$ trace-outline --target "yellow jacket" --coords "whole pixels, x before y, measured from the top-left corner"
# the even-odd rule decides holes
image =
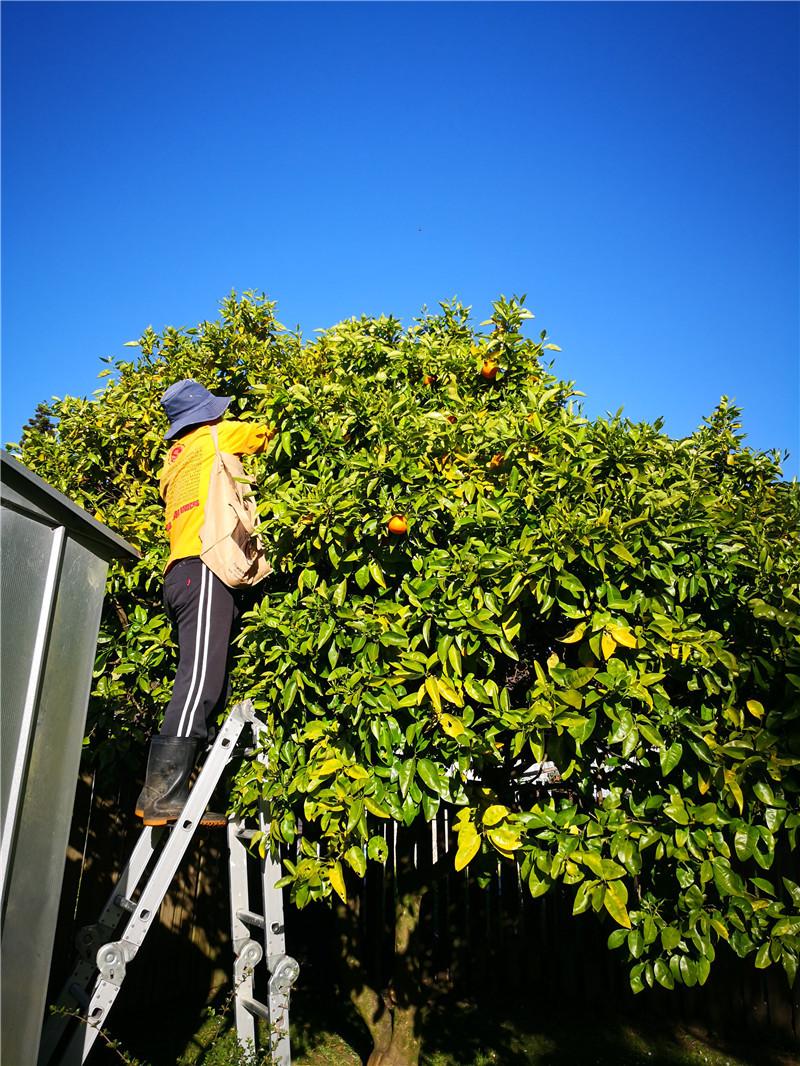
[[[208,425],[204,425],[171,444],[160,477],[159,485],[161,495],[165,502],[166,529],[170,543],[170,555],[166,567],[178,559],[200,555],[202,548],[200,533],[204,520],[204,512],[215,449]],[[238,455],[253,454],[264,451],[273,434],[269,427],[228,420],[217,423],[220,452]]]

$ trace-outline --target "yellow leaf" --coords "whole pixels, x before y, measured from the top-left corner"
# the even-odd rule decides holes
[[[465,732],[465,728],[461,720],[447,713],[442,713],[439,720],[443,730],[448,736],[456,738]]]
[[[738,806],[740,814],[743,813],[744,802],[743,801],[743,792],[735,776],[734,772],[727,769],[724,773],[724,779],[728,789],[734,797]]]
[[[434,708],[439,712],[441,712],[441,700],[439,688],[436,678],[429,676],[425,678],[424,686],[434,706]]]
[[[608,631],[617,643],[629,648],[637,648],[637,639],[635,635],[630,629],[617,625],[609,625]]]
[[[711,782],[710,783],[710,779],[706,779],[698,774],[697,782],[698,788],[700,795],[705,795],[709,791]]]
[[[358,780],[365,780],[369,778],[369,774],[363,767],[356,765],[345,767],[345,772],[351,779]]]
[[[580,641],[588,625],[584,622],[581,623],[564,638],[559,638],[559,642],[564,643],[576,643]]]
[[[364,804],[367,810],[374,815],[380,818],[387,819],[389,818],[389,814],[382,808],[370,797],[364,797]]]
[[[313,775],[318,776],[326,776],[331,774],[341,768],[342,764],[341,759],[333,757],[325,760],[318,766],[310,768]]]
[[[505,818],[508,814],[508,808],[502,805],[495,804],[488,807],[484,813],[482,820],[484,825],[488,826],[492,826],[497,824]]]
[[[342,868],[340,862],[337,861],[329,871],[329,880],[331,885],[343,902],[347,903],[347,898]]]
[[[603,656],[606,660],[614,654],[617,644],[613,637],[609,633],[604,631],[601,640],[601,647]]]
[[[501,828],[499,829],[489,829],[487,833],[487,837],[494,847],[503,852],[512,852],[520,846],[520,837],[517,831],[507,828]]]
[[[455,870],[460,871],[465,868],[480,850],[481,839],[472,826],[473,832],[469,833],[466,827],[459,837],[459,844],[455,858]]]
[[[711,925],[720,936],[727,941],[729,940],[729,934],[725,925],[718,919],[713,918],[709,921]]]
[[[463,698],[443,677],[438,677],[436,682],[440,695],[449,702],[459,707],[463,707]]]
[[[765,712],[762,704],[756,700],[748,700],[746,703],[747,708],[753,716],[759,719],[763,717]]]
[[[603,902],[607,911],[617,924],[626,928],[631,929],[631,922],[626,908],[627,896],[627,890],[622,880],[613,880],[606,884]]]

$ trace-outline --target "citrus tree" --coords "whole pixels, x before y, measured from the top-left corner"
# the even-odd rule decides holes
[[[266,798],[272,819],[265,847],[283,848],[286,884],[298,905],[329,897],[352,909],[369,864],[386,860],[385,824],[397,824],[400,857],[442,807],[450,811],[456,844],[437,866],[479,872],[500,860],[517,865],[533,897],[560,885],[572,894],[574,915],[594,911],[612,926],[608,945],[627,952],[632,988],[705,983],[721,941],[762,968],[779,963],[794,982],[800,948],[800,886],[780,864],[796,847],[800,777],[800,491],[780,478],[779,455],[745,448],[737,409],[724,400],[692,436],[675,441],[656,424],[584,416],[572,384],[554,377],[546,334],[527,336],[525,299],[497,300],[490,320],[475,328],[465,307],[449,302],[405,328],[394,318],[346,320],[309,342],[279,326],[269,300],[249,294],[224,301],[219,321],[140,337],[136,360],[111,363],[105,389],[92,400],[62,399],[22,435],[21,459],[140,547],[142,563],[112,572],[99,653],[90,748],[100,761],[138,750],[168,696],[172,659],[167,622],[157,601],[165,549],[156,483],[165,424],[157,399],[169,383],[188,375],[235,399],[232,409],[277,427],[270,453],[251,462],[275,577],[245,618],[235,679],[237,694],[252,697],[269,727],[268,762],[243,766],[232,803],[245,814]],[[435,869],[399,861],[393,994],[373,985],[359,952],[343,948],[353,998],[374,1037],[373,1066],[415,1063],[419,1054],[414,934]]]

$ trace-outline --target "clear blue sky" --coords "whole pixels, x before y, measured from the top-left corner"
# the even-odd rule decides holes
[[[674,436],[690,432],[725,392],[742,405],[749,444],[791,450],[786,475],[798,473],[798,288],[798,5],[787,3],[357,3],[3,3],[3,441],[14,440],[39,399],[94,391],[102,355],[116,354],[146,326],[189,325],[216,315],[219,300],[232,289],[261,288],[279,303],[279,318],[307,333],[351,315],[393,313],[408,324],[421,308],[457,294],[482,320],[496,295],[526,292],[537,321],[563,349],[556,368],[586,392],[589,415],[623,407],[633,419],[663,417]]]

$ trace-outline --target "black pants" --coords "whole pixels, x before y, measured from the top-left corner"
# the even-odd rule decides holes
[[[179,660],[173,691],[160,732],[160,736],[206,738],[208,721],[224,709],[227,698],[231,643],[240,612],[236,594],[215,576],[197,557],[179,560],[171,566],[165,577],[164,602],[176,633],[179,650]]]

